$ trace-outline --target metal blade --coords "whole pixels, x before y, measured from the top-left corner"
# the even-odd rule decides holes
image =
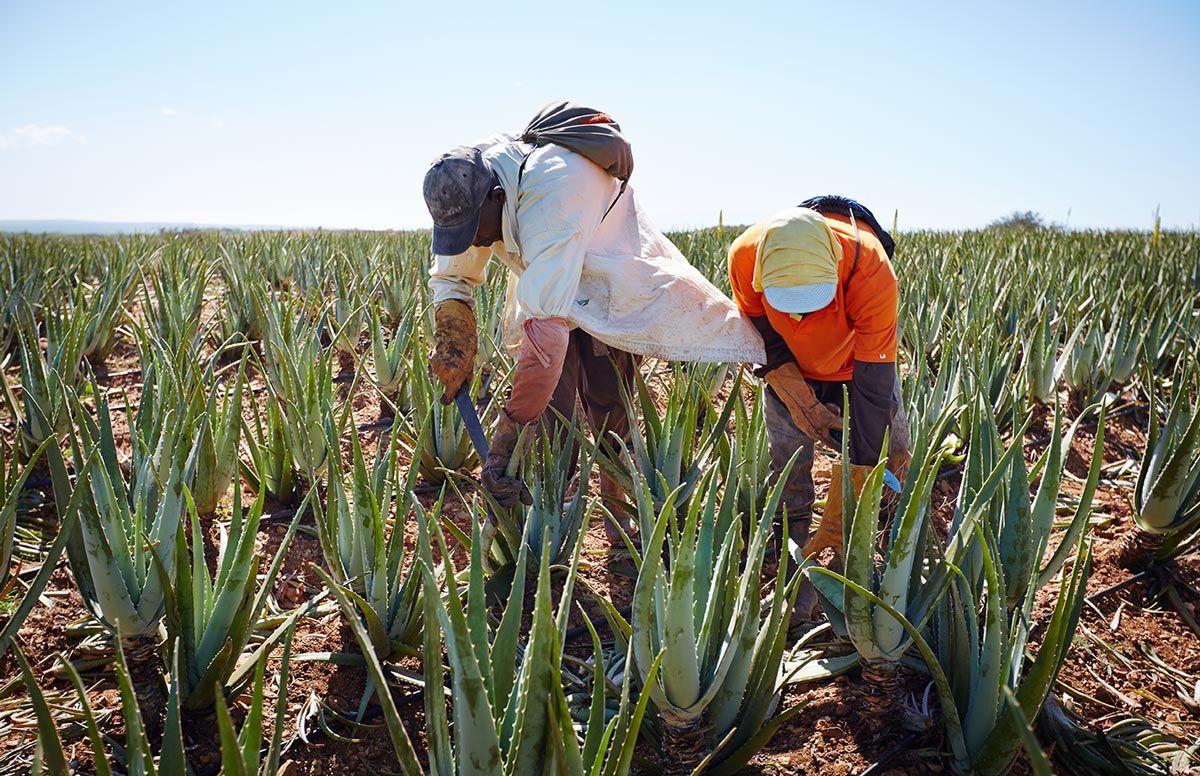
[[[455,397],[455,403],[466,426],[470,437],[482,462],[488,458],[489,448],[486,436],[483,430],[475,407],[471,399],[468,388],[464,385]]]

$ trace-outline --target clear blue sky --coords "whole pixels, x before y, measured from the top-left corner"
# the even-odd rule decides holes
[[[889,223],[896,208],[903,227],[970,227],[1020,208],[1077,226],[1149,228],[1157,205],[1167,226],[1200,226],[1200,2],[1129,2],[679,3],[294,2],[113,3],[0,1],[0,218],[55,218],[380,228],[427,226],[420,186],[425,167],[439,151],[501,129],[518,129],[543,103],[568,96],[616,115],[633,141],[637,163],[633,184],[652,216],[665,228],[712,224],[723,209],[727,223],[748,223],[816,192],[856,195]]]

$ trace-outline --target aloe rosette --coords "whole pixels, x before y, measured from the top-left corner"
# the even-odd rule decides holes
[[[1162,424],[1158,423],[1158,396],[1151,394],[1149,434],[1135,489],[1135,531],[1121,548],[1121,562],[1132,568],[1152,560],[1161,562],[1183,554],[1200,543],[1200,403],[1191,396],[1196,372],[1193,366],[1191,374],[1182,371],[1175,380],[1174,395]]]
[[[397,437],[394,432],[380,445],[373,464],[368,466],[356,434],[352,435],[350,468],[347,472],[337,457],[331,460],[325,506],[317,510],[316,520],[318,536],[325,559],[334,579],[343,586],[364,619],[374,647],[384,658],[414,653],[419,643],[422,623],[421,584],[419,569],[405,550],[404,537],[407,513],[411,504],[417,503],[414,495],[416,467],[411,468],[407,481],[398,481]],[[396,511],[395,522],[389,521],[394,506]]]
[[[162,417],[164,430],[154,450],[143,448],[144,440],[135,439],[131,478],[126,479],[118,456],[107,398],[101,397],[96,420],[77,399],[75,405],[75,430],[72,447],[75,464],[92,496],[82,505],[79,532],[67,546],[72,571],[86,605],[102,623],[125,638],[150,636],[156,632],[165,608],[165,581],[174,578],[176,536],[187,510],[185,491],[194,474],[196,458],[194,440],[180,439],[181,428],[171,412]],[[96,450],[85,466],[85,450]]]
[[[653,526],[646,536],[635,587],[630,632],[637,669],[661,722],[662,750],[666,774],[735,772],[799,707],[775,714],[781,701],[781,667],[790,613],[800,584],[800,571],[789,571],[788,554],[783,554],[766,602],[762,598],[764,552],[771,536],[771,519],[740,515],[732,507],[739,499],[734,487],[719,495],[715,473],[709,472],[697,485],[686,507],[676,507],[686,485],[675,489],[658,508],[649,485],[641,482],[634,493],[642,524]],[[769,496],[762,514],[773,516],[783,490],[776,485]],[[656,677],[650,673],[661,651],[661,667]],[[743,519],[747,520],[748,547],[743,539]],[[666,548],[670,567],[660,561]]]

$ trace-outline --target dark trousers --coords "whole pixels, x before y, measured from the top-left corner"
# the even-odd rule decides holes
[[[850,388],[851,433],[850,446],[851,463],[855,465],[875,465],[879,459],[879,448],[871,449],[872,441],[881,446],[885,430],[890,428],[889,445],[889,468],[894,468],[891,462],[906,460],[910,444],[908,421],[899,394],[899,380],[895,379],[892,400],[874,401],[866,397],[856,399],[856,393],[849,382],[808,381],[819,401],[839,407],[843,405],[843,388]],[[772,482],[776,481],[796,450],[800,453],[785,482],[780,508],[786,508],[789,517],[808,519],[815,499],[815,490],[812,474],[815,442],[796,427],[787,408],[771,389],[764,390],[766,427],[771,461]],[[893,409],[879,411],[879,404]]]
[[[551,399],[550,406],[564,417],[570,419],[578,417],[580,407],[596,439],[605,453],[615,459],[617,452],[616,446],[609,441],[610,434],[615,434],[623,440],[628,440],[630,420],[622,395],[622,384],[630,391],[639,360],[635,355],[609,347],[581,329],[571,330],[561,376]],[[559,428],[560,423],[555,413],[547,411],[543,417],[547,428],[570,432]],[[575,472],[577,454],[573,458],[571,476]]]

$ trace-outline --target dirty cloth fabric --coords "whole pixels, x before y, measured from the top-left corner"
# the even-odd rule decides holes
[[[810,286],[828,286],[831,291],[825,302],[831,301],[833,288],[838,281],[838,270],[843,254],[843,248],[826,219],[815,211],[805,208],[793,208],[776,215],[766,221],[757,246],[752,281],[752,290],[770,295],[768,289]]]
[[[890,395],[882,396],[861,392],[854,383],[808,380],[820,402],[842,406],[844,386],[849,388],[851,417],[850,462],[855,465],[877,465],[885,432],[890,428],[889,458],[899,460],[909,451],[911,444],[908,420],[901,401],[898,379],[892,379]],[[814,442],[796,427],[787,408],[771,389],[764,390],[765,408],[765,421],[770,458],[771,482],[775,483],[795,452],[801,451],[784,484],[779,513],[785,508],[790,518],[810,515],[815,495],[812,475]],[[874,369],[895,371],[894,364],[880,365],[868,365]]]
[[[653,224],[641,208],[632,187],[627,188],[605,216],[621,184],[583,156],[554,145],[535,147],[510,135],[496,135],[478,144],[506,193],[500,242],[455,256],[434,256],[430,283],[435,303],[452,298],[472,303],[472,289],[485,281],[487,261],[494,255],[511,271],[505,310],[504,343],[514,348],[522,336],[522,325],[527,319],[561,317],[610,347],[630,353],[670,360],[761,363],[765,355],[759,334],[728,297],[707,280]]]

